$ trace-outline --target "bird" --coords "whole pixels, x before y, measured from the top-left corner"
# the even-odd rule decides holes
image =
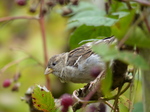
[[[101,72],[105,71],[106,67],[106,63],[103,61],[102,57],[97,54],[96,53],[91,50],[93,49],[91,49],[93,45],[98,45],[96,44],[104,43],[109,44],[115,42],[116,39],[113,35],[112,37],[108,37],[103,39],[100,39],[96,41],[86,43],[81,46],[74,49],[69,52],[66,52],[52,56],[49,60],[44,74],[46,75],[51,73],[58,77],[62,82],[66,82],[81,83],[88,83],[94,80],[96,78],[91,75],[91,69],[94,67],[99,67]]]

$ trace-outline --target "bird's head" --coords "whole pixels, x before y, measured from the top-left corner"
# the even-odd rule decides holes
[[[65,65],[65,53],[61,54],[55,55],[49,59],[47,67],[44,74],[46,75],[51,73],[55,75],[59,76],[62,70]]]

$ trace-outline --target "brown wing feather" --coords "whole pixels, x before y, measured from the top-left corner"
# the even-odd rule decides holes
[[[84,46],[80,46],[82,47],[79,47],[69,52],[68,58],[67,63],[68,61],[67,65],[70,66],[78,67],[77,62],[76,64],[76,59],[77,61],[79,57],[82,56],[80,60],[83,60],[89,57],[93,54],[92,49],[91,51],[90,47]]]

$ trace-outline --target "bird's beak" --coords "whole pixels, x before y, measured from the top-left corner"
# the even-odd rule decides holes
[[[52,69],[47,67],[44,73],[46,75],[52,73],[54,71]]]

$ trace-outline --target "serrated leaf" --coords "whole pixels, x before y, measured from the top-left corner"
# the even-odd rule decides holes
[[[74,13],[75,15],[70,18],[69,19],[68,24],[69,22],[68,27],[71,28],[78,27],[84,24],[88,26],[111,26],[118,21],[118,18],[114,18],[113,16],[113,18],[109,17],[106,16],[106,12],[103,10],[101,10],[96,7],[93,4],[82,2],[78,5],[80,6],[74,7],[70,7],[76,12]]]
[[[89,16],[88,14],[87,12],[87,14],[88,16],[84,16],[79,18],[71,18],[69,21],[69,28],[76,27],[80,26],[84,24],[88,26],[111,26],[115,24],[118,20],[118,19],[111,18],[103,16],[100,16],[96,14],[93,16]]]
[[[56,110],[55,111],[55,106],[54,99],[50,91],[47,90],[46,87],[42,87],[38,85],[36,86],[35,87],[32,94],[32,100],[35,107],[36,108],[39,110],[42,110],[44,112],[55,112]]]
[[[102,56],[102,58],[106,61],[110,61],[114,59],[118,59],[124,62],[135,66],[136,67],[143,69],[148,69],[149,67],[149,66],[145,60],[139,55],[135,54],[131,52],[125,51],[119,51],[115,46],[104,44],[100,44],[96,46],[93,46],[93,51],[94,51],[101,56]]]
[[[69,6],[73,11],[75,13],[82,12],[80,11],[87,10],[100,10],[96,7],[94,7],[96,6],[88,2],[80,1],[78,5],[76,6],[72,5],[71,8],[69,4]]]
[[[78,47],[80,42],[84,40],[90,39],[94,39],[100,36],[104,36],[106,37],[111,36],[111,29],[109,27],[101,26],[98,27],[90,26],[83,25],[81,26],[75,30],[73,34],[71,35],[70,40],[70,45],[71,49]]]

